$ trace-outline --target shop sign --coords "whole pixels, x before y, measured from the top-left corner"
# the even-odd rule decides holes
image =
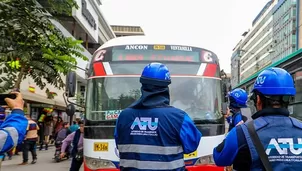
[[[78,9],[74,8],[72,10],[72,15],[75,19],[81,26],[90,36],[97,44],[98,40],[98,15],[93,7],[94,3],[93,5],[89,0],[76,0],[77,3],[79,7]],[[99,9],[99,7],[96,8]]]
[[[42,108],[53,108],[53,105],[45,104],[31,103],[33,104],[30,104],[31,107]]]
[[[82,14],[84,17],[88,22],[91,27],[95,30],[97,29],[96,21],[95,20],[91,13],[89,11],[87,7],[87,3],[86,0],[82,0]]]

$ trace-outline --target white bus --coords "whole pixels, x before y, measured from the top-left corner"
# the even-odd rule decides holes
[[[139,78],[144,67],[151,62],[157,62],[164,63],[170,70],[172,82],[170,86],[170,105],[181,109],[187,112],[203,135],[198,148],[194,153],[184,155],[185,162],[187,170],[223,170],[224,168],[215,166],[212,157],[213,148],[219,144],[224,138],[225,130],[224,119],[221,113],[221,101],[222,97],[220,71],[219,62],[217,57],[213,52],[191,44],[178,43],[173,41],[157,40],[143,36],[130,36],[112,39],[103,45],[94,53],[93,58],[90,63],[89,74],[86,98],[86,104],[84,142],[84,171],[119,171],[119,155],[115,145],[114,132],[116,120],[120,112],[140,97],[140,85]]]

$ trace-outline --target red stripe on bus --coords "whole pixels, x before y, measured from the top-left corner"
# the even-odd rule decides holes
[[[93,64],[94,71],[94,75],[97,76],[105,76],[106,74],[104,67],[102,62],[97,62]]]
[[[215,77],[217,70],[216,72],[217,68],[217,65],[215,64],[209,64],[211,63],[207,64],[206,68],[203,74],[203,76],[214,77]]]

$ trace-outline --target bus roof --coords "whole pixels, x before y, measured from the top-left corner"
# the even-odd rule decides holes
[[[189,46],[194,47],[201,48],[210,52],[211,52],[216,55],[216,54],[209,50],[199,46],[191,42],[191,43],[185,40],[175,39],[157,38],[146,36],[123,36],[125,37],[120,37],[114,38],[104,43],[98,50],[110,47],[116,46],[140,44],[151,45],[174,45]]]

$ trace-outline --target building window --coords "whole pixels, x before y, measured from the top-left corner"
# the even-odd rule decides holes
[[[287,15],[283,18],[283,22],[284,22],[288,21],[289,17],[289,14],[285,14]]]

